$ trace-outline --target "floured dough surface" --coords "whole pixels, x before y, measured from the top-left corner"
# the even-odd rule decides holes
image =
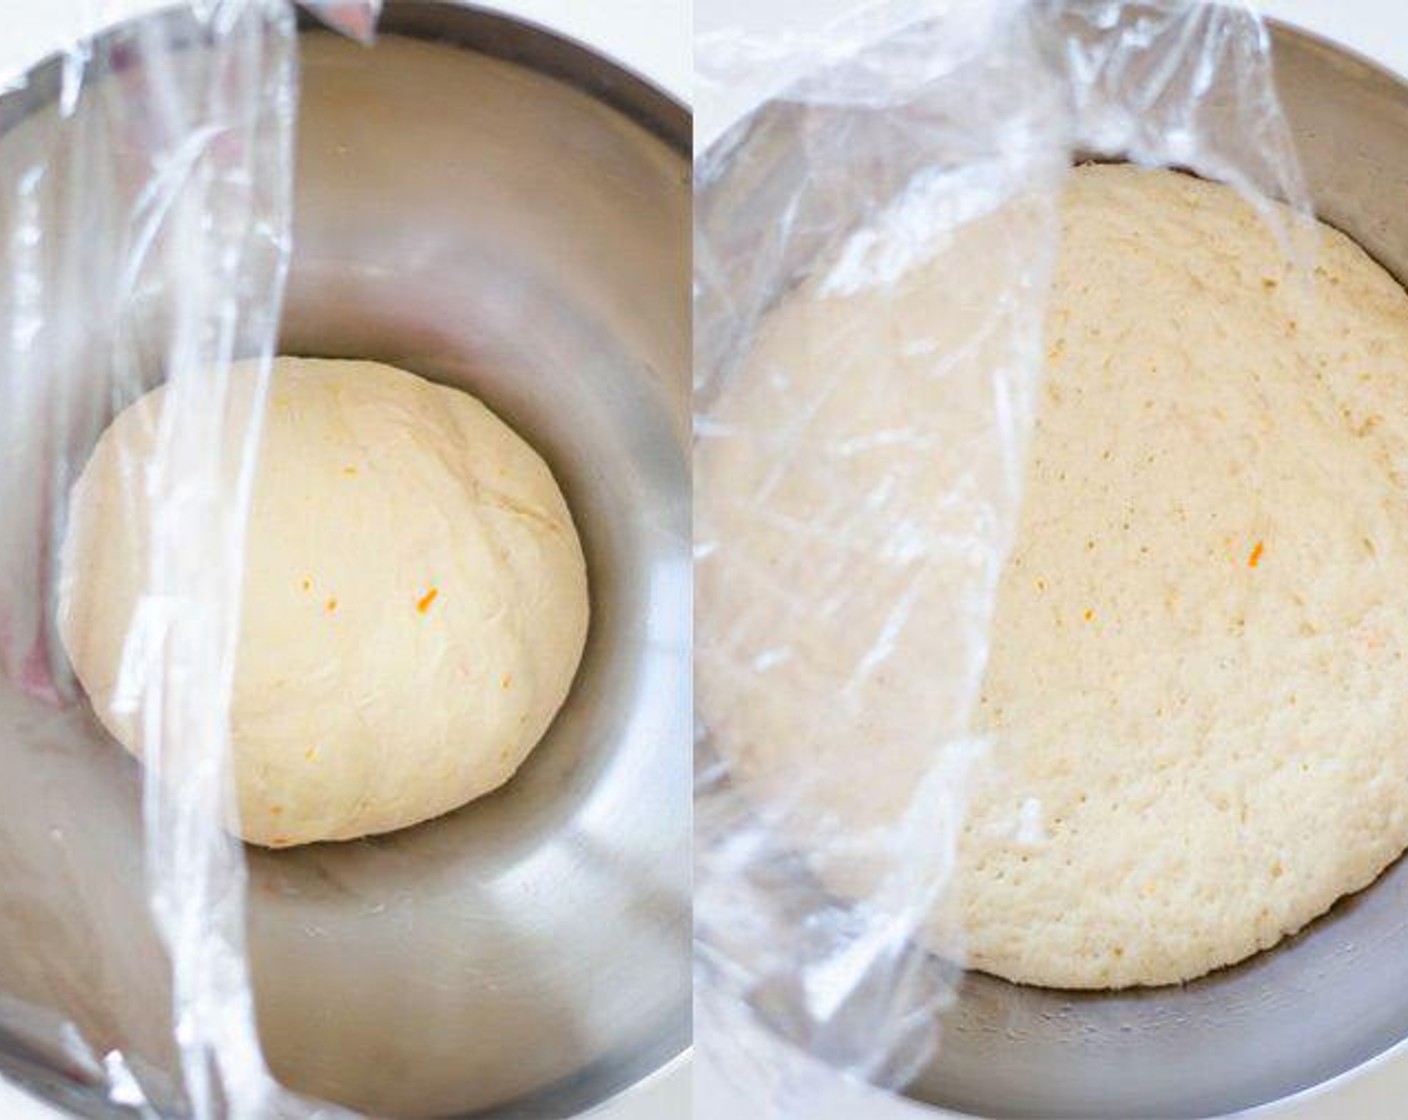
[[[975,807],[959,886],[972,964],[1014,979],[1058,986],[1103,987],[1183,981],[1272,945],[1370,881],[1408,845],[1408,441],[1408,296],[1348,238],[1325,229],[1313,306],[1296,306],[1275,246],[1253,212],[1230,189],[1169,172],[1095,166],[1076,173],[1064,203],[1064,238],[1048,322],[1048,378],[1028,467],[1026,499],[1015,548],[1002,578],[981,722],[997,735],[999,774]],[[1033,801],[1027,843],[1002,827]]]
[[[1021,982],[1069,988],[1108,988],[1184,981],[1273,945],[1374,879],[1408,844],[1408,295],[1348,238],[1322,226],[1312,300],[1298,302],[1279,246],[1233,190],[1175,173],[1104,165],[1075,172],[1061,204],[1062,240],[1046,322],[1047,370],[1014,547],[1000,576],[987,668],[971,727],[990,736],[991,750],[972,784],[951,890],[935,910],[928,935],[942,949],[961,925],[971,966]],[[734,725],[718,741],[735,742],[742,771],[773,775],[799,763],[770,742],[776,728]],[[825,795],[828,813],[864,828],[898,818],[899,795],[882,804],[835,788]],[[910,781],[925,768],[917,741],[893,760]],[[871,889],[873,878],[822,872],[838,891]],[[889,660],[890,672],[943,672],[931,662]],[[884,332],[873,333],[875,369],[883,368]]]
[[[523,440],[472,396],[379,363],[280,358],[274,364],[247,535],[245,577],[231,716],[233,757],[243,836],[276,847],[385,832],[435,817],[498,787],[510,777],[540,739],[568,692],[584,646],[589,610],[584,559],[570,513],[546,464]],[[74,489],[61,595],[60,630],[68,653],[100,719],[129,750],[143,751],[136,719],[118,695],[124,645],[144,582],[146,507],[138,473],[153,454],[163,393],[159,388],[123,411],[105,432]],[[232,372],[232,399],[248,398],[254,371],[238,365]]]

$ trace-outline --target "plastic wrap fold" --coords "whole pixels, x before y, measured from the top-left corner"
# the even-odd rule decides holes
[[[871,5],[819,28],[705,27],[698,43],[698,110],[705,137],[696,165],[696,975],[699,1042],[716,1066],[753,1080],[778,1114],[806,1115],[825,1066],[887,1087],[903,1085],[940,1043],[942,1011],[961,975],[962,928],[949,930],[947,962],[916,947],[911,935],[941,906],[965,812],[965,791],[988,746],[971,728],[999,572],[1013,533],[1043,359],[1042,314],[1059,233],[1056,203],[1066,170],[1083,158],[1115,158],[1188,169],[1246,191],[1295,253],[1301,225],[1264,203],[1274,197],[1304,211],[1304,191],[1273,85],[1267,31],[1247,8],[1209,4],[939,0]]]
[[[297,90],[295,9],[284,0],[204,0],[147,14],[93,36],[94,27],[121,14],[112,5],[73,6],[68,47],[8,85],[0,104],[0,594],[0,1070],[87,1115],[313,1116],[335,1111],[295,1099],[275,1085],[260,1051],[244,944],[244,855],[220,824],[230,810],[228,719],[246,514],[264,387],[241,397],[231,391],[229,364],[238,358],[267,363],[275,344],[290,240],[293,133]],[[70,490],[103,428],[117,412],[159,382],[167,386],[156,455],[149,463],[124,463],[123,490],[132,517],[145,517],[150,557],[122,644],[120,701],[144,729],[148,766],[138,769],[100,729],[73,677],[55,629]],[[369,36],[377,5],[359,1],[309,5],[350,35]]]

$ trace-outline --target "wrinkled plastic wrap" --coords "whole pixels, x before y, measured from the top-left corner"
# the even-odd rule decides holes
[[[941,1017],[961,973],[962,929],[950,930],[948,964],[916,946],[912,934],[942,902],[962,824],[967,786],[989,745],[971,729],[997,583],[1021,498],[1024,456],[1043,366],[1042,311],[1059,235],[1056,204],[1064,174],[1080,158],[1111,158],[1178,167],[1233,184],[1253,199],[1294,259],[1301,254],[1305,195],[1272,84],[1266,31],[1248,9],[1193,3],[1025,3],[1015,0],[879,4],[823,28],[709,28],[697,44],[698,110],[707,143],[696,163],[696,965],[698,1041],[711,1065],[752,1084],[778,1115],[807,1115],[827,1067],[885,1087],[903,1086],[941,1042]],[[918,289],[945,293],[916,306]]]
[[[73,33],[64,51],[7,85],[0,113],[0,549],[0,1071],[86,1114],[172,1115],[248,1117],[330,1115],[336,1110],[297,1101],[275,1085],[260,1053],[244,946],[244,856],[220,824],[232,806],[227,729],[250,472],[258,443],[263,377],[252,399],[231,394],[230,362],[247,358],[266,365],[275,344],[289,244],[294,115],[297,93],[295,9],[283,0],[206,0],[123,23],[94,37],[94,26],[127,13],[111,7],[75,5],[53,25]],[[148,765],[138,769],[100,729],[71,673],[55,628],[71,488],[105,426],[120,409],[162,381],[167,391],[155,460],[123,471],[131,513],[146,508],[150,554],[142,591],[123,643],[120,700],[143,726]],[[357,0],[308,6],[356,38],[369,36],[377,5]]]

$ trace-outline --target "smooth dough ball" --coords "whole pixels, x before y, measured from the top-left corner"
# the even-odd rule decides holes
[[[933,947],[950,952],[958,929],[971,966],[1020,982],[1067,988],[1114,988],[1185,981],[1273,945],[1373,879],[1408,846],[1408,295],[1350,239],[1322,225],[1314,274],[1301,292],[1274,237],[1233,189],[1177,173],[1102,165],[1075,172],[1061,201],[1061,244],[1045,324],[1047,374],[1027,455],[1021,514],[988,620],[973,594],[966,622],[985,627],[991,647],[968,732],[990,745],[971,782],[954,786],[968,806],[950,879],[923,932]],[[827,409],[855,412],[866,378],[886,374],[896,338],[910,338],[928,307],[930,335],[943,336],[951,268],[845,308],[803,289],[774,312],[756,361],[777,364],[790,348],[836,353],[854,376],[835,369]],[[845,750],[816,728],[804,659],[781,650],[768,662],[763,722],[732,707],[720,719],[719,748],[753,778],[810,772],[819,754]],[[932,657],[924,619],[947,623],[945,597],[922,585],[907,603],[892,594],[875,603],[873,625],[830,629],[821,615],[803,630],[806,648],[851,650],[858,665],[899,604],[906,610],[867,677],[919,674],[941,683],[968,664]],[[915,734],[875,772],[898,771],[900,788],[826,788],[814,809],[857,830],[901,827],[913,791],[955,732],[936,722],[928,746]],[[946,443],[915,457],[924,428],[894,424],[914,445],[857,467],[876,479],[922,475],[950,453]],[[737,681],[716,668],[701,671],[703,716],[737,698]],[[823,877],[841,894],[878,890],[878,876],[820,860]],[[974,492],[934,487],[929,516],[941,522]],[[734,521],[741,545],[733,564],[780,562],[753,550],[753,529]],[[741,581],[737,569],[700,591],[705,610]],[[730,464],[731,486],[758,486],[766,471]],[[862,587],[874,553],[854,557],[851,580]],[[973,354],[943,370],[960,387]],[[755,624],[786,634],[778,615]],[[779,523],[806,515],[773,507]],[[835,681],[839,706],[851,683]]]
[[[526,443],[472,396],[373,362],[278,358],[274,363],[247,533],[242,611],[232,699],[231,734],[241,833],[250,842],[277,847],[387,832],[438,816],[502,785],[528,756],[565,700],[583,650],[590,612],[584,558],[568,508],[546,464]],[[130,706],[114,702],[123,649],[143,585],[148,511],[138,473],[153,454],[164,389],[156,389],[122,412],[106,430],[74,488],[61,585],[59,629],[70,659],[101,721],[134,754],[144,749]],[[231,398],[251,395],[253,367],[234,367]]]

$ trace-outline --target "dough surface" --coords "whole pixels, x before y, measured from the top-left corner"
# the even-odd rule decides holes
[[[438,816],[496,788],[509,779],[543,735],[568,692],[583,649],[589,610],[584,558],[569,511],[547,466],[527,444],[472,396],[379,363],[281,358],[274,363],[247,535],[243,599],[230,718],[241,834],[253,843],[277,847],[386,832]],[[97,714],[126,748],[143,753],[134,719],[113,703],[125,637],[142,584],[145,508],[131,471],[152,455],[163,390],[156,389],[121,413],[104,433],[73,491],[60,600],[60,634]],[[251,389],[252,368],[234,367],[234,393]]]
[[[1066,988],[1114,988],[1186,981],[1275,944],[1372,880],[1408,846],[1408,383],[1408,295],[1344,235],[1322,225],[1311,300],[1298,302],[1283,254],[1254,211],[1229,188],[1172,172],[1099,165],[1074,172],[1061,203],[1062,238],[1045,325],[1047,366],[1015,540],[1000,577],[978,705],[960,719],[990,745],[972,780],[951,883],[924,929],[933,948],[950,952],[960,928],[969,966],[1020,982]],[[840,308],[805,288],[778,307],[723,413],[741,416],[766,403],[749,385],[801,347],[877,376],[927,307],[938,337],[953,309],[951,267],[927,272],[883,308],[862,298]],[[730,711],[714,720],[715,741],[740,774],[770,783],[865,747],[830,736],[798,702],[819,695],[798,682],[797,658],[769,661],[766,700],[753,716]],[[951,729],[936,719],[931,743],[895,724],[900,745],[868,767],[901,775],[893,782],[810,783],[815,809],[855,830],[894,827]],[[951,625],[944,595],[923,586],[886,650],[885,671],[946,679],[917,618]],[[831,645],[838,710],[882,618],[867,632],[861,610],[836,631],[817,619],[790,649]],[[785,564],[785,546],[766,544],[721,500],[703,511],[740,542],[730,564]],[[700,669],[700,710],[706,722],[740,691],[737,644]],[[831,889],[849,896],[877,890],[878,872],[824,856],[815,862]],[[762,468],[731,452],[713,465],[721,489],[756,486]],[[915,494],[946,520],[944,473],[928,461]],[[727,587],[701,575],[700,610],[742,609]],[[786,483],[772,490],[798,519],[813,513]],[[870,469],[879,477],[910,469],[896,456]],[[821,419],[823,442],[842,434],[842,421]],[[883,690],[862,697],[883,712]],[[850,578],[868,579],[858,554]],[[942,402],[915,400],[919,415]]]

